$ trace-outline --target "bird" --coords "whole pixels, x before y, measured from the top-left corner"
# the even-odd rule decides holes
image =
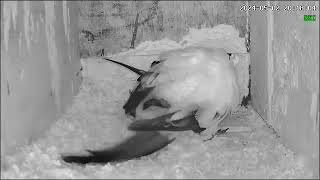
[[[139,82],[136,87],[132,92],[126,103],[123,107],[125,109],[125,113],[137,119],[146,119],[158,116],[162,114],[176,112],[169,121],[177,120],[186,116],[191,112],[196,111],[195,117],[201,127],[206,128],[202,133],[205,139],[219,130],[218,125],[227,115],[240,104],[240,97],[238,81],[236,75],[235,69],[229,60],[230,53],[228,53],[223,49],[216,48],[192,47],[188,47],[183,49],[174,50],[161,54],[158,62],[153,65],[148,72],[138,78]]]
[[[132,118],[133,122],[128,126],[128,130],[135,131],[135,134],[127,139],[111,148],[100,150],[86,150],[90,155],[76,155],[62,156],[63,160],[70,163],[86,164],[89,163],[98,163],[119,162],[145,156],[162,149],[175,140],[167,131],[187,131],[191,130],[196,133],[200,134],[203,139],[207,140],[212,138],[215,134],[223,133],[227,130],[221,130],[218,125],[224,119],[240,104],[240,96],[238,83],[235,70],[229,60],[230,53],[227,53],[224,49],[199,47],[188,47],[181,49],[173,50],[160,54],[159,60],[152,62],[148,71],[138,69],[123,63],[102,57],[104,60],[112,62],[127,68],[138,75],[137,83],[123,107],[125,114]]]

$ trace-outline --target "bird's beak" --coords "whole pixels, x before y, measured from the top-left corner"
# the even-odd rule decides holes
[[[195,112],[181,119],[176,120],[172,121],[169,119],[178,111],[170,113],[155,118],[149,119],[137,120],[131,123],[128,128],[129,130],[140,131],[186,131],[191,130],[197,133],[199,133],[206,129],[200,127],[195,117]]]

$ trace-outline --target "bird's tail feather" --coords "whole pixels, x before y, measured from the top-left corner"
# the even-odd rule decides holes
[[[62,156],[62,158],[65,162],[72,163],[84,164],[91,163],[100,163],[117,162],[124,161],[132,159],[137,158],[151,154],[163,148],[175,140],[175,138],[171,138],[168,136],[153,131],[151,132],[136,132],[136,134],[123,142],[110,149],[94,151],[95,150],[86,150],[91,154],[87,156],[83,155],[84,156],[78,155]]]

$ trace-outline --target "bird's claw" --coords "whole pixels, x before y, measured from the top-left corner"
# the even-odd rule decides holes
[[[228,131],[229,128],[225,128],[227,129],[218,129],[215,133],[211,133],[207,132],[208,133],[204,132],[202,135],[201,133],[201,136],[204,142],[209,141],[207,140],[212,140],[215,136],[223,134]]]

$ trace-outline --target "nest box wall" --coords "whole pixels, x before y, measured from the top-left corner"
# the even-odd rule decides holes
[[[52,1],[48,2],[30,1],[2,1],[1,4],[1,146],[1,155],[14,152],[16,148],[25,143],[27,143],[41,135],[49,126],[67,107],[71,102],[73,95],[77,93],[81,82],[80,71],[78,32],[78,14],[77,3],[69,1]]]
[[[315,168],[315,175],[319,176],[318,172],[319,164],[319,20],[312,22],[304,21],[304,15],[314,14],[318,19],[319,15],[319,2],[313,1],[309,2],[305,1],[296,2],[278,1],[252,2],[250,0],[249,5],[268,5],[279,6],[279,11],[250,11],[251,69],[251,88],[253,105],[257,112],[273,127],[280,137],[284,144],[303,156],[308,163]],[[293,11],[285,10],[286,7],[295,5],[310,6],[317,6],[316,11]]]

